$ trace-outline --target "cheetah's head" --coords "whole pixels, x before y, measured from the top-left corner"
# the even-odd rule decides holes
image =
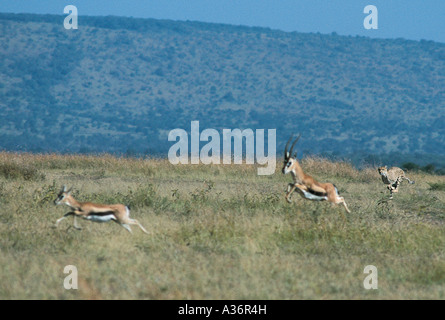
[[[378,171],[380,175],[386,175],[387,173],[387,166],[382,166],[378,168]]]

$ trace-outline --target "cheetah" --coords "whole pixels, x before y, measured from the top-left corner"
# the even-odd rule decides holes
[[[387,187],[390,192],[390,199],[394,198],[393,197],[393,193],[397,193],[398,191],[398,187],[404,179],[408,181],[411,185],[415,183],[415,181],[409,179],[405,174],[403,170],[397,167],[391,167],[389,170],[386,165],[378,168],[378,171],[381,176],[383,183],[387,185]]]

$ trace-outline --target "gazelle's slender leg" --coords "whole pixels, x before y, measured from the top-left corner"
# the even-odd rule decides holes
[[[290,198],[291,194],[295,191],[296,188],[304,188],[304,186],[296,184],[297,183],[293,184],[291,182],[288,186],[288,191],[285,197],[287,201],[287,202],[291,203],[291,199]]]
[[[341,201],[340,202],[345,208],[347,212],[348,213],[350,213],[351,212],[348,207],[344,199],[344,198],[341,197]]]
[[[291,195],[294,190],[295,190],[296,186],[295,185],[289,190],[291,191],[288,191],[285,197],[288,203],[291,203],[292,202],[290,198]]]
[[[293,183],[289,183],[287,189],[286,193],[288,193],[294,185]]]
[[[292,193],[295,189],[296,188],[296,184],[289,183],[287,190],[286,196],[285,197],[287,201],[287,202],[291,203],[291,201],[290,197]]]
[[[64,216],[60,218],[55,222],[54,227],[58,227],[59,223],[67,217],[65,216]]]
[[[144,233],[149,234],[149,232],[135,219],[131,219],[131,222],[129,223],[136,225],[138,225]]]
[[[132,234],[132,232],[131,227],[127,224],[119,224],[123,227]]]
[[[288,188],[289,190],[289,186],[293,185],[292,186],[286,195],[286,200],[290,203],[291,203],[290,196],[297,188],[301,190],[305,190],[306,191],[308,190],[306,186],[304,185],[299,184],[295,183],[296,184],[289,184]],[[299,191],[300,193],[302,192],[300,191]]]
[[[74,220],[73,218],[74,222],[74,228],[78,230],[82,230],[82,226],[81,228],[77,223],[77,217],[74,213]]]
[[[135,219],[131,219],[130,216],[130,210],[126,205],[126,214],[125,218],[122,222],[125,224],[130,225],[138,225],[144,233],[149,234],[149,232]],[[131,228],[130,231],[131,233]]]
[[[69,212],[67,213],[56,221],[55,226],[56,227],[58,227],[58,225],[61,221],[65,219],[69,216],[74,215],[74,212]]]

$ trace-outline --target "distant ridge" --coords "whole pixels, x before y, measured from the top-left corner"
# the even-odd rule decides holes
[[[410,161],[426,157],[441,166],[445,152],[445,44],[429,41],[395,40],[320,34],[291,33],[265,28],[195,22],[116,17],[99,17],[79,16],[79,30],[64,30],[62,15],[44,15],[0,13],[0,150],[75,152],[104,152],[138,154],[166,154],[168,149],[167,132],[175,128],[190,129],[190,121],[199,120],[202,129],[209,128],[277,128],[278,152],[291,133],[302,132],[301,152],[340,156],[376,154],[411,155]]]

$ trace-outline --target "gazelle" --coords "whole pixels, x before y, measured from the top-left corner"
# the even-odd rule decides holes
[[[291,204],[290,196],[295,189],[303,198],[318,201],[327,201],[334,204],[342,204],[348,213],[350,212],[343,197],[339,196],[337,187],[330,183],[321,183],[317,181],[312,177],[304,173],[297,159],[297,152],[292,156],[293,149],[301,135],[299,135],[293,143],[289,152],[288,148],[293,136],[287,141],[284,152],[284,165],[282,171],[283,174],[291,173],[294,182],[288,185],[286,196],[286,200]]]
[[[79,202],[72,197],[71,192],[72,188],[68,189],[64,185],[54,202],[57,205],[64,204],[71,208],[72,210],[56,221],[55,226],[56,228],[61,221],[70,216],[74,216],[74,227],[79,230],[82,228],[77,225],[76,217],[78,217],[95,222],[105,222],[114,221],[122,226],[132,234],[132,231],[129,225],[137,225],[147,234],[148,234],[147,230],[136,220],[129,217],[130,211],[128,207],[122,204],[106,205],[97,204],[89,202]]]

